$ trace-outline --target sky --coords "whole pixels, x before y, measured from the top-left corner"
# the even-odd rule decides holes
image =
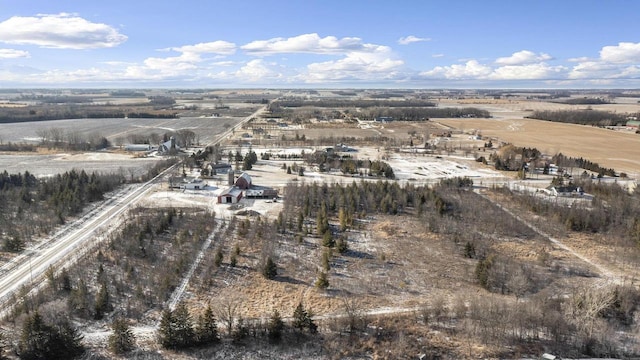
[[[317,0],[184,0],[180,1],[118,0],[101,1],[73,0],[0,0],[0,88],[512,88],[640,88],[640,0],[502,0]]]

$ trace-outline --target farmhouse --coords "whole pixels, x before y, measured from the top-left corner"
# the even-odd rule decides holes
[[[218,197],[218,203],[223,204],[233,204],[239,202],[242,198],[242,191],[236,187],[234,186],[235,187],[230,187],[224,190]]]
[[[242,173],[235,182],[235,186],[239,188],[239,189],[246,190],[252,187],[252,181],[250,176],[246,173]]]
[[[205,183],[200,179],[196,179],[184,184],[182,188],[188,190],[200,190],[205,188],[206,187],[206,183]]]
[[[207,184],[200,179],[192,177],[169,177],[169,184],[170,188],[178,189],[193,190],[201,190],[205,188]]]
[[[220,174],[226,174],[233,170],[231,164],[227,163],[210,163],[206,166],[210,169],[210,173],[213,175]]]

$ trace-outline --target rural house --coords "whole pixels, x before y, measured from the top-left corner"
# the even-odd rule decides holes
[[[570,185],[568,186],[551,186],[547,188],[550,192],[551,195],[558,197],[558,196],[563,197],[570,197],[583,196],[584,192],[582,188],[577,186]]]

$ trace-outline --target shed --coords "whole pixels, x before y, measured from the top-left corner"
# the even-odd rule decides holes
[[[264,187],[253,187],[250,189],[245,190],[245,194],[247,198],[270,199],[277,198],[278,196],[278,190],[272,188]]]
[[[235,186],[239,188],[244,190],[249,189],[252,185],[252,181],[250,176],[246,173],[242,173],[235,182]]]
[[[152,150],[152,149],[151,145],[147,144],[129,144],[125,145],[125,151],[148,151]]]
[[[242,198],[242,191],[236,187],[232,187],[225,189],[218,197],[218,203],[225,204],[233,204],[239,202]]]

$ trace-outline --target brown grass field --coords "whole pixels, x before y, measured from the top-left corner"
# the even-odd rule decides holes
[[[495,138],[520,146],[537,148],[544,153],[552,155],[560,152],[566,155],[576,157],[582,157],[598,163],[602,166],[614,168],[617,172],[625,172],[636,178],[640,173],[640,136],[631,132],[616,131],[580,125],[557,123],[539,120],[527,119],[506,119],[494,118],[492,119],[437,119],[440,123],[467,131],[474,129],[480,130],[483,136]]]
[[[440,106],[472,106],[485,109],[491,112],[493,119],[437,119],[436,122],[466,131],[479,130],[483,135],[519,146],[536,147],[544,153],[551,155],[560,152],[569,156],[586,158],[603,166],[613,168],[618,172],[625,172],[634,178],[640,174],[640,137],[631,131],[616,131],[580,125],[558,123],[524,118],[534,111],[543,110],[577,110],[589,108],[597,110],[631,114],[640,113],[640,106],[635,99],[620,98],[615,103],[598,105],[572,105],[539,101],[474,99],[458,100],[445,99],[440,101]]]

